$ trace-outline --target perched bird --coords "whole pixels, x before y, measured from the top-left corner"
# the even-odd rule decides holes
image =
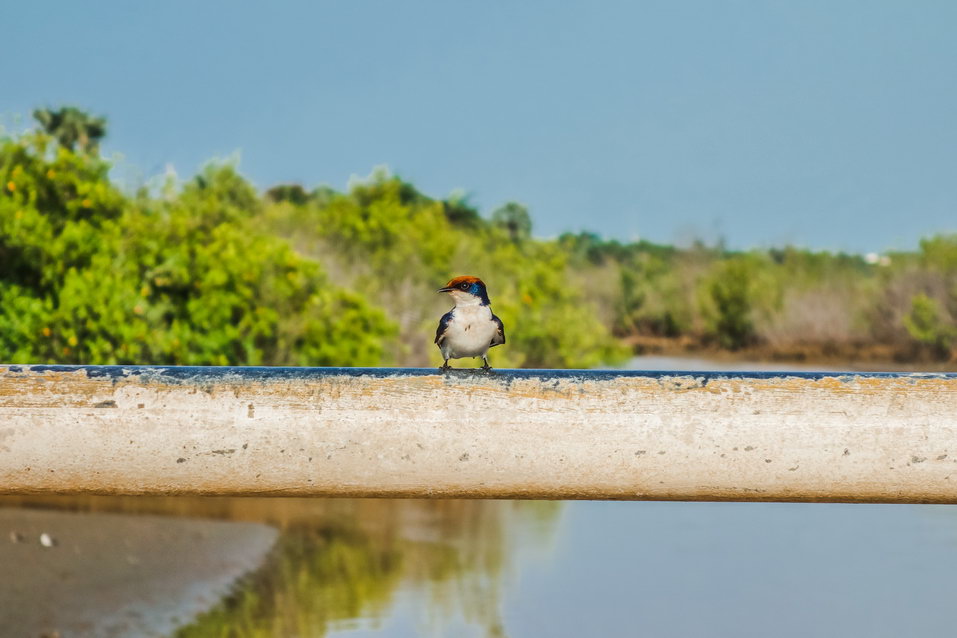
[[[439,348],[444,359],[442,370],[450,370],[449,359],[481,356],[484,362],[483,369],[490,370],[486,354],[490,348],[505,343],[504,327],[502,321],[492,313],[486,286],[479,278],[471,276],[461,276],[453,279],[444,287],[439,289],[438,293],[447,293],[453,298],[455,306],[441,318],[436,332],[435,343]]]

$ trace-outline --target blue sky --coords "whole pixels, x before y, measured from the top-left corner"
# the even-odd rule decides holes
[[[0,0],[4,56],[0,111],[9,128],[38,105],[74,104],[110,117],[110,136],[104,151],[123,153],[126,179],[145,179],[172,164],[187,177],[209,159],[240,152],[242,171],[260,187],[291,181],[344,188],[348,178],[384,164],[436,197],[463,188],[484,212],[510,199],[529,205],[540,236],[585,228],[623,239],[639,236],[664,243],[724,237],[730,246],[798,245],[865,252],[914,247],[922,234],[957,230],[957,3],[867,0],[594,2],[137,2],[119,1],[36,3]]]

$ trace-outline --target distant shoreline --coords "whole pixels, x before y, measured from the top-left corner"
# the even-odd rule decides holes
[[[730,350],[704,344],[692,339],[681,337],[676,338],[635,336],[623,339],[636,357],[651,356],[703,359],[718,363],[757,362],[781,364],[794,364],[800,367],[818,366],[864,371],[957,371],[957,358],[946,361],[936,359],[921,350],[904,350],[881,344],[839,344],[815,343],[778,346],[768,344],[745,347],[737,350]]]

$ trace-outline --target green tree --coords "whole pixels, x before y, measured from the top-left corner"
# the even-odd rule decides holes
[[[920,293],[912,298],[910,310],[904,318],[904,324],[911,338],[918,343],[930,349],[935,356],[944,359],[948,358],[957,335],[957,329],[952,323],[945,320],[942,312],[936,301],[924,293]]]
[[[494,211],[491,216],[491,220],[493,225],[504,230],[512,240],[518,242],[526,240],[531,237],[532,227],[532,220],[526,207],[514,202],[509,202]]]
[[[105,118],[93,116],[75,107],[67,106],[55,110],[47,108],[37,109],[33,112],[34,117],[46,133],[54,138],[60,146],[71,151],[78,149],[85,153],[96,153],[101,139],[105,137],[107,131]]]
[[[722,347],[734,350],[749,345],[754,342],[756,336],[754,319],[756,276],[755,264],[745,256],[733,258],[720,262],[704,283],[704,313],[707,323],[708,334],[718,342]]]
[[[447,218],[452,224],[465,228],[480,228],[483,224],[483,220],[475,207],[471,204],[467,195],[457,193],[442,202],[444,212]]]
[[[309,200],[309,195],[301,185],[297,184],[280,184],[269,189],[266,193],[266,197],[274,202],[280,202],[287,201],[297,205],[303,205]]]
[[[0,202],[0,251],[5,267],[0,273],[0,360],[15,362],[216,364],[378,365],[390,361],[386,353],[395,329],[382,312],[357,295],[332,284],[319,264],[297,254],[287,242],[254,227],[263,205],[255,190],[230,167],[209,167],[171,201],[129,200],[109,183],[107,164],[94,155],[77,154],[61,146],[51,160],[46,156],[43,135],[3,142],[0,148],[0,179],[5,186]]]

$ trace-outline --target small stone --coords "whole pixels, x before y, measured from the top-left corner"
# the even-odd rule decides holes
[[[40,533],[39,540],[40,544],[44,547],[48,548],[53,547],[57,545],[57,541],[51,536],[47,533]]]
[[[13,543],[20,543],[24,541],[25,537],[20,533],[16,531],[11,531],[9,535],[10,541]]]

